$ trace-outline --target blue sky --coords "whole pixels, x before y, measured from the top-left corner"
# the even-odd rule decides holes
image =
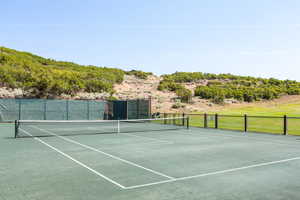
[[[178,0],[55,0],[7,0],[1,2],[0,23],[0,46],[4,46],[33,53],[58,60],[72,61],[80,64],[115,67],[127,70],[134,69],[153,72],[158,75],[178,71],[195,71],[215,73],[228,73],[264,77],[271,77],[300,80],[300,0],[294,0],[190,0],[184,1]]]

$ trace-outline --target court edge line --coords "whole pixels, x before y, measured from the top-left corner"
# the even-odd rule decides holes
[[[109,178],[97,171],[88,166],[72,157],[69,155],[56,148],[42,140],[36,137],[35,137],[26,131],[20,128],[23,132],[32,137],[36,140],[50,148],[60,154],[71,160],[81,166],[87,169],[97,175],[111,183],[123,189],[127,188],[126,187]]]
[[[296,160],[300,160],[300,157],[295,157],[293,158],[275,161],[268,162],[251,165],[242,167],[235,168],[224,170],[212,172],[201,174],[190,176],[183,177],[179,178],[176,178],[172,180],[168,180],[156,182],[145,184],[137,185],[133,186],[125,187],[125,190],[133,189],[151,186],[156,185],[173,182],[180,181],[197,178],[202,177],[210,176],[215,175],[228,173],[253,168],[265,166],[272,165],[280,163],[283,163]]]
[[[80,143],[74,140],[69,139],[65,137],[61,136],[46,130],[38,128],[39,127],[33,126],[31,126],[39,130],[53,135],[71,143],[73,143],[83,147],[90,150],[103,154],[109,157],[123,162],[128,164],[142,169],[148,171],[152,173],[169,179],[170,180],[176,179],[175,178],[162,173],[148,168],[144,167],[140,165],[127,160],[121,158],[108,153],[102,151],[93,147]]]

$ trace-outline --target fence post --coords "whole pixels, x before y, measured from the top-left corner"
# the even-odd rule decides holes
[[[188,129],[189,129],[190,123],[190,117],[188,115],[187,120],[187,126],[186,124],[187,128]]]
[[[164,124],[167,124],[167,122],[165,118],[166,118],[166,113],[164,113],[164,118],[163,116],[164,120]]]
[[[137,113],[136,111],[137,117],[136,115],[137,118],[135,119],[140,119],[140,99],[137,99],[136,102],[136,107],[137,105],[136,109],[137,107]]]
[[[44,103],[44,120],[48,119],[47,118],[47,101],[45,98]]]
[[[284,118],[284,133],[282,134],[287,135],[288,127],[288,123],[287,125],[288,121],[287,123],[287,117],[285,114],[283,120]]]
[[[19,100],[19,111],[18,116],[19,120],[21,120],[22,106],[22,102],[20,98]]]
[[[129,100],[127,99],[125,100],[126,104],[126,119],[128,120],[129,119],[128,114],[129,116]]]
[[[66,100],[66,108],[67,116],[67,120],[69,120],[69,100]]]
[[[248,128],[248,118],[246,113],[244,116],[244,132],[247,132]]]
[[[148,102],[148,111],[149,115],[148,113],[149,116],[147,117],[152,118],[152,96],[150,96]]]
[[[176,116],[175,112],[173,115],[173,125],[177,124],[176,123],[175,120]]]
[[[218,129],[218,114],[215,114],[215,129]]]
[[[87,119],[90,120],[90,100],[87,100]]]
[[[207,113],[205,113],[204,116],[204,128],[208,128],[207,119]]]

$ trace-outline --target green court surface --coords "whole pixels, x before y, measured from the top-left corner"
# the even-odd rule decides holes
[[[0,200],[7,200],[94,200],[173,200],[178,199],[183,200],[248,199],[273,199],[300,199],[300,137],[252,133],[196,128],[172,130],[110,134],[78,135],[43,137],[14,138],[14,126],[10,124],[0,124]]]

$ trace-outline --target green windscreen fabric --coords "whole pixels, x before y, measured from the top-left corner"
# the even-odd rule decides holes
[[[118,120],[127,119],[127,101],[113,101],[113,118],[114,120]]]
[[[88,104],[89,104],[88,108],[89,108],[88,112],[88,116],[87,114],[89,120],[102,119],[107,119],[105,118],[108,112],[109,112],[108,107],[108,102],[102,101],[89,101]]]
[[[122,101],[118,101],[84,100],[61,100],[39,99],[0,99],[0,121],[29,120],[91,120],[114,119],[120,120],[123,119],[146,119],[150,117],[151,113],[151,101],[148,99],[142,99]]]
[[[67,120],[67,101],[63,100],[48,100],[50,101],[46,101],[46,115],[45,119],[48,120]]]
[[[19,116],[19,104],[18,100],[14,99],[0,99],[0,121],[11,121],[16,119],[20,119]]]
[[[45,115],[45,107],[46,101],[41,99],[21,99],[23,100],[19,100],[20,110],[20,119],[26,119],[30,120],[39,119],[44,119]]]
[[[128,100],[127,103],[127,111],[128,111],[127,115],[128,119],[138,119],[138,110],[137,101],[135,100]]]
[[[127,109],[128,115],[128,119],[145,119],[149,118],[151,114],[150,113],[150,100],[144,99],[138,99],[136,100],[128,100],[127,104],[128,108]]]
[[[106,110],[107,101],[85,100],[59,100],[37,99],[0,99],[0,121],[28,120],[99,120],[104,119],[104,114]]]
[[[150,111],[151,113],[150,108],[150,102],[149,100],[141,99],[142,100],[137,100],[139,101],[138,105],[139,113],[139,119],[144,119],[149,118],[151,114]]]
[[[89,106],[88,101],[83,101],[79,100],[77,101],[71,100],[66,103],[68,103],[67,106],[69,111],[68,114],[68,120],[72,120],[87,119],[89,118],[89,113],[88,115],[89,110]]]

